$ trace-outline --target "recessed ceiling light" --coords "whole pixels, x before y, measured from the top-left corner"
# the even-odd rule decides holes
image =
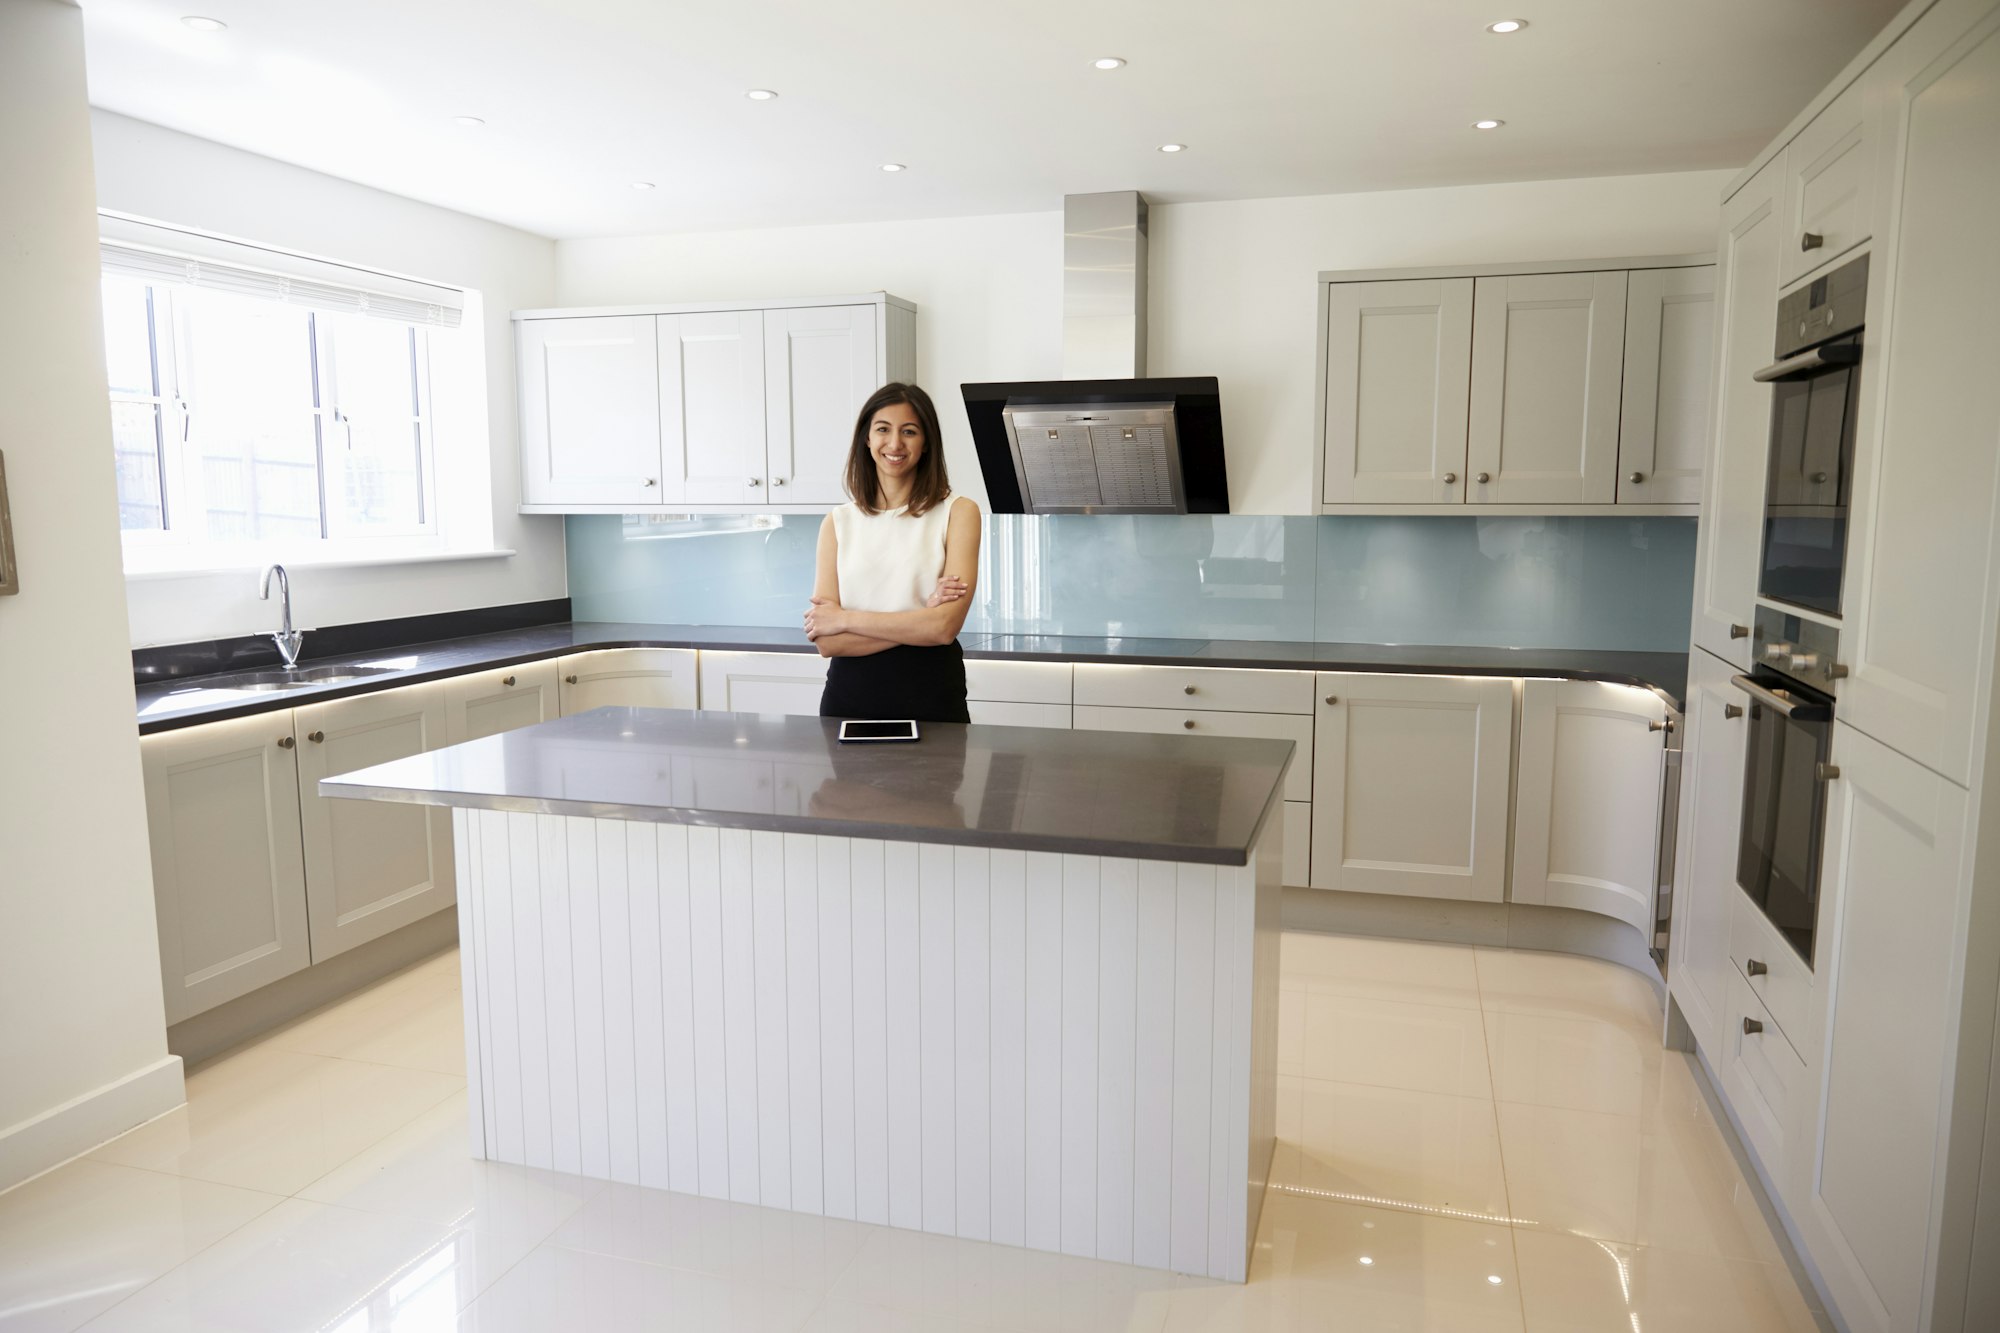
[[[1502,1285],[1503,1279],[1498,1275],[1488,1275],[1486,1280],[1493,1285]]]
[[[1165,153],[1177,153],[1185,150],[1186,145],[1178,143],[1168,143],[1160,146],[1158,151]]]
[[[1508,19],[1489,24],[1486,31],[1497,34],[1506,34],[1516,32],[1523,29],[1527,26],[1527,22],[1523,20]]]
[[[184,25],[195,30],[207,32],[226,30],[227,24],[221,20],[210,17],[198,16],[185,16],[180,20]]]
[[[467,128],[475,128],[483,126],[485,122],[482,118],[468,115],[453,116],[453,121],[456,125]]]
[[[883,163],[880,169],[885,172],[892,173],[903,172],[906,168],[905,164],[897,163]]]
[[[1362,1256],[1358,1259],[1360,1264],[1366,1266],[1372,1266],[1374,1260],[1368,1256]]]
[[[1100,70],[1110,70],[1122,67],[1127,63],[1126,59],[1106,56],[1096,59],[1093,63],[1094,67]]]
[[[649,191],[656,188],[654,182],[644,181],[635,181],[631,183],[631,188],[638,191]]]
[[[1473,128],[1480,130],[1490,130],[1502,127],[1506,122],[1495,119],[1483,119],[1473,123]]]
[[[775,91],[760,88],[748,90],[745,95],[748,99],[758,101],[767,101],[776,99],[778,95]]]

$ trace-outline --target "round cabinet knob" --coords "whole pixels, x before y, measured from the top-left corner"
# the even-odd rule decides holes
[[[1184,687],[1184,695],[1192,696],[1197,693],[1197,687],[1193,685],[1188,685]]]
[[[1768,970],[1767,965],[1759,960],[1746,958],[1745,969],[1747,975],[1753,977],[1767,974]]]
[[[1443,482],[1448,485],[1456,483],[1458,479],[1456,472],[1445,472],[1442,478]]]
[[[1490,474],[1481,470],[1475,477],[1476,483],[1485,484],[1490,481]]]
[[[1736,719],[1743,716],[1744,710],[1741,705],[1733,704],[1724,704],[1724,719]]]
[[[1184,729],[1191,730],[1196,729],[1196,721],[1192,719],[1188,719],[1183,722]]]
[[[1823,247],[1825,243],[1825,238],[1823,234],[1807,231],[1802,234],[1801,241],[1801,252],[1814,250]]]
[[[514,686],[517,682],[517,677],[513,675],[509,675],[504,677],[502,682],[503,686],[510,687]]]
[[[1644,483],[1645,475],[1642,471],[1634,470],[1629,474],[1628,479],[1629,483],[1634,484]]]
[[[747,484],[751,487],[759,487],[763,484],[761,478],[752,477],[747,479]]]
[[[1815,484],[1823,484],[1827,482],[1829,478],[1828,473],[1821,471],[1817,471],[1811,474],[1810,480]]]
[[[564,677],[564,682],[573,685],[578,683],[579,677],[573,673]]]
[[[1329,706],[1337,705],[1340,698],[1336,695],[1330,694],[1324,697],[1324,703]]]
[[[308,740],[316,744],[323,743],[325,738],[323,731],[316,730],[308,734]]]
[[[653,478],[644,478],[642,484],[644,487],[651,488],[657,486],[657,479]]]
[[[782,477],[776,477],[772,479],[771,484],[774,487],[783,487],[786,483],[786,479]]]
[[[1815,763],[1814,773],[1817,779],[1821,781],[1830,781],[1838,779],[1841,775],[1841,769],[1836,765],[1823,762]]]
[[[1648,721],[1648,732],[1657,732],[1666,731],[1670,725],[1666,721],[1660,720]]]
[[[1749,626],[1732,623],[1729,627],[1729,636],[1731,640],[1749,637],[1750,631]]]
[[[288,750],[294,748],[295,740],[293,736],[284,736],[277,740],[277,747]]]
[[[1755,1035],[1761,1033],[1765,1028],[1761,1021],[1745,1017],[1742,1023],[1742,1030],[1745,1035]]]

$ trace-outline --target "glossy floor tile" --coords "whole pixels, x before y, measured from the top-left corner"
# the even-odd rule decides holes
[[[675,1329],[848,1333],[1248,1333],[1679,1333],[1808,1333],[1824,1321],[1797,1285],[1685,1057],[1660,1049],[1657,1001],[1647,982],[1610,964],[1545,954],[1297,934],[1284,939],[1280,1012],[1279,1142],[1248,1283],[1237,1286],[1103,1262],[771,1210],[469,1159],[457,955],[451,952],[394,976],[189,1075],[189,1105],[0,1198],[0,1330],[313,1330],[317,1333]]]

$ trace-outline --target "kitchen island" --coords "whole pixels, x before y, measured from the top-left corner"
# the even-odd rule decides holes
[[[1279,868],[1283,780],[1295,747],[1284,741],[927,724],[917,744],[842,745],[819,718],[607,707],[322,780],[322,795],[453,807],[474,1156],[704,1195],[1243,1281],[1257,1224],[1274,1136]]]

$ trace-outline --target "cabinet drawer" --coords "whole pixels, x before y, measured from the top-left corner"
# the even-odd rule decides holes
[[[1766,1008],[1794,1048],[1802,1048],[1808,1040],[1805,1026],[1810,1012],[1813,977],[1810,968],[1776,931],[1755,904],[1739,890],[1735,895],[1730,937],[1730,956],[1744,983]]]
[[[1281,714],[1236,713],[1128,707],[1109,707],[1079,704],[1073,709],[1073,724],[1076,730],[1099,730],[1170,734],[1210,735],[1291,740],[1296,747],[1285,781],[1284,799],[1289,802],[1305,802],[1311,800],[1313,722],[1311,718]]]
[[[1724,1089],[1750,1144],[1781,1191],[1786,1188],[1788,1144],[1796,1124],[1799,1099],[1808,1084],[1806,1066],[1777,1029],[1769,1011],[1750,990],[1742,976],[1732,976],[1722,1055]],[[1754,1025],[1762,1025],[1759,1031],[1747,1030]]]
[[[1072,671],[1069,663],[1031,662],[973,659],[965,662],[968,699],[1032,704],[1070,704]]]
[[[1869,82],[1861,79],[1828,106],[1787,147],[1786,233],[1780,237],[1781,283],[1786,285],[1853,249],[1869,237],[1872,229],[1874,177],[1865,93]]]
[[[1079,705],[1149,708],[1195,708],[1204,710],[1311,715],[1313,709],[1311,672],[1079,663],[1074,667],[1074,702]]]
[[[1282,881],[1285,886],[1310,887],[1309,864],[1312,808],[1310,802],[1287,800],[1283,807],[1284,824],[1282,842]]]
[[[691,649],[630,648],[601,650],[569,655],[559,659],[561,710],[565,716],[604,706],[692,709],[698,705],[697,652]]]
[[[1071,707],[1066,703],[1039,703],[981,699],[973,696],[967,703],[969,719],[973,724],[1027,726],[1060,729],[1071,729]]]

